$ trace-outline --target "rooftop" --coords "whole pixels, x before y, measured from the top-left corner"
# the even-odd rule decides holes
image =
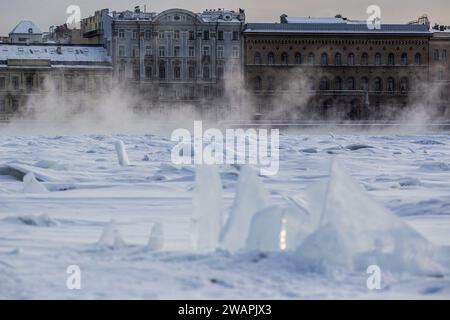
[[[19,34],[29,34],[42,35],[42,32],[39,27],[36,26],[32,21],[24,20],[19,23],[10,33],[10,35]]]
[[[365,22],[359,21],[352,21],[344,20],[344,22],[332,21],[325,21],[319,22],[311,20],[312,21],[297,23],[248,23],[244,32],[257,32],[290,33],[349,33],[372,34],[423,34],[430,34],[429,26],[425,25],[395,24],[382,24],[380,29],[376,29],[372,30],[368,28]]]

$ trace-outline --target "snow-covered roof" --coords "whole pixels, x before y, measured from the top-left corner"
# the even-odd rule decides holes
[[[108,56],[107,51],[104,47],[96,46],[66,46],[54,44],[48,45],[20,45],[0,44],[0,61],[15,60],[50,60],[51,62],[68,63],[74,63],[78,62],[83,63],[110,63],[112,59]]]
[[[42,35],[42,32],[39,27],[36,26],[32,21],[24,20],[19,23],[10,33],[10,35],[19,34],[29,34]]]
[[[342,18],[328,17],[290,17],[286,16],[285,18],[288,24],[289,23],[320,23],[335,24],[344,23],[345,25],[346,21]]]

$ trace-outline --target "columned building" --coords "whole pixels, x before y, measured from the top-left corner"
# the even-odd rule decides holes
[[[175,108],[185,105],[193,105],[203,114],[211,112],[217,116],[217,109],[222,108],[225,112],[231,108],[234,101],[226,92],[233,92],[233,86],[241,87],[243,58],[241,34],[246,20],[243,9],[238,12],[220,9],[195,13],[182,9],[171,9],[158,14],[142,12],[137,7],[134,12],[113,13],[113,33],[112,46],[115,83],[136,90],[144,97],[141,107],[167,109]]]
[[[369,29],[365,21],[351,21],[341,17],[327,19],[307,18],[289,19],[284,15],[279,23],[248,23],[243,31],[245,51],[244,63],[245,69],[245,81],[254,98],[257,113],[266,118],[299,119],[392,119],[400,112],[420,101],[428,97],[429,83],[429,53],[431,33],[427,24],[382,24],[380,29]]]

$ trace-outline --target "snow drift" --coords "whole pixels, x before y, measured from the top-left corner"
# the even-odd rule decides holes
[[[121,236],[114,220],[111,220],[108,225],[106,225],[98,242],[97,243],[98,246],[104,247],[115,250],[117,249],[121,249],[126,247],[126,243],[125,242]]]
[[[48,193],[48,191],[46,187],[36,179],[34,173],[30,172],[23,177],[24,193],[37,194],[41,194]]]

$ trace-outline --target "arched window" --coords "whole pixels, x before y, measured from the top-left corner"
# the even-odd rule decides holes
[[[269,65],[273,65],[274,63],[274,54],[275,53],[272,52],[268,53],[268,63]]]
[[[340,53],[336,53],[335,56],[335,65],[337,66],[341,66],[342,62],[342,57]]]
[[[254,80],[254,90],[262,90],[262,80],[260,76],[256,76]]]
[[[180,80],[181,78],[181,69],[179,65],[175,65],[174,70],[174,77],[176,80]]]
[[[378,93],[382,92],[382,82],[381,78],[377,77],[374,79],[373,86],[373,91]]]
[[[368,65],[368,55],[367,53],[363,53],[361,57],[361,65],[366,66]]]
[[[347,64],[350,66],[354,66],[355,64],[355,57],[353,53],[351,53],[348,55],[348,59]]]
[[[388,65],[393,66],[395,65],[395,55],[392,53],[391,52],[388,56]]]
[[[313,53],[309,53],[308,58],[308,64],[310,65],[314,65],[315,63],[315,57]]]
[[[320,87],[319,85],[320,90],[329,90],[329,82],[328,78],[324,77],[322,77],[320,81]]]
[[[342,79],[340,77],[336,77],[335,80],[335,90],[342,90]]]
[[[260,65],[261,63],[261,54],[258,52],[256,52],[254,58],[254,64],[256,65]]]
[[[355,79],[353,77],[349,77],[347,80],[347,89],[350,90],[354,90],[355,88]]]
[[[408,57],[407,53],[403,53],[401,56],[401,64],[404,66],[408,65]]]
[[[381,55],[380,53],[376,53],[374,59],[374,63],[376,66],[380,66],[381,64]]]
[[[164,64],[160,64],[159,69],[159,79],[163,80],[166,79],[166,68]]]
[[[390,77],[389,77],[387,81],[387,91],[390,92],[394,92],[395,90],[395,82],[394,78]]]
[[[362,77],[361,80],[360,86],[361,90],[366,91],[368,91],[369,87],[369,81],[367,77]]]
[[[328,64],[328,57],[327,53],[322,53],[321,58],[321,65],[323,66],[327,66]]]
[[[271,76],[269,76],[267,80],[268,83],[267,84],[268,91],[269,90],[273,91],[275,89],[274,78]]]
[[[421,65],[421,55],[420,53],[416,53],[415,56],[415,64],[417,65]]]
[[[296,54],[295,52],[294,60],[294,64],[296,65],[300,65],[301,63],[301,54],[297,52]]]
[[[288,65],[288,54],[285,52],[284,51],[281,55],[281,64],[284,65]]]
[[[409,90],[408,85],[408,79],[405,77],[403,77],[400,81],[400,89],[401,93],[405,93]]]

